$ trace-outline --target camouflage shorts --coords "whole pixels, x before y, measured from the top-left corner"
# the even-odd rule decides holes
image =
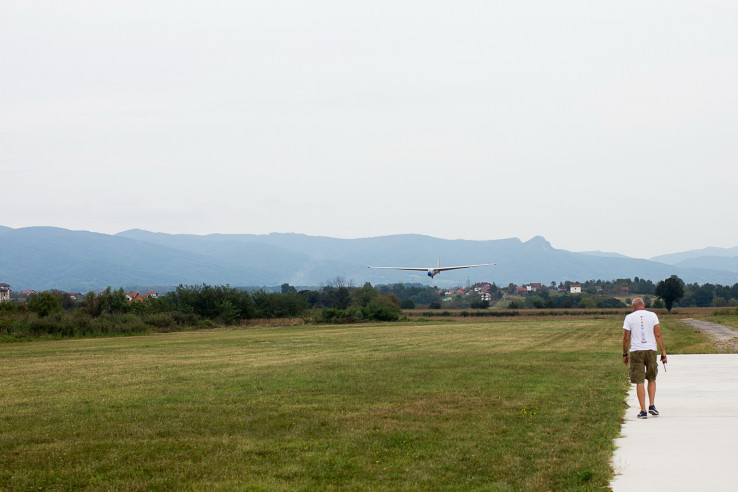
[[[631,351],[629,357],[629,376],[632,384],[640,384],[644,383],[644,379],[650,381],[655,381],[657,376],[658,370],[657,354],[655,350]]]

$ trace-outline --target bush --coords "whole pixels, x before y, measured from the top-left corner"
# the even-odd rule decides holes
[[[397,321],[399,318],[399,311],[396,306],[388,303],[382,303],[374,301],[370,301],[366,306],[361,308],[360,312],[361,312],[362,319],[376,321]]]
[[[0,302],[0,314],[5,313],[15,313],[22,310],[27,309],[27,304],[20,304],[17,302],[10,301],[8,302]]]
[[[50,315],[53,313],[62,311],[63,308],[57,296],[50,292],[45,291],[29,296],[27,304],[30,311],[41,317],[45,317]]]
[[[415,303],[410,299],[405,299],[405,300],[401,302],[401,309],[415,309]]]
[[[352,319],[346,311],[341,309],[333,308],[324,308],[320,314],[319,321],[327,323],[348,322],[352,321]]]
[[[158,313],[146,315],[142,317],[144,323],[151,326],[158,328],[168,328],[176,324],[174,317],[171,312],[169,313]]]
[[[616,298],[609,298],[605,300],[598,303],[597,306],[599,308],[616,308],[627,307],[623,302]]]

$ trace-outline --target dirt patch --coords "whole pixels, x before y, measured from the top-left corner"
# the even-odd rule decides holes
[[[717,346],[724,352],[734,352],[738,351],[738,331],[732,327],[725,325],[690,318],[686,318],[681,320],[690,326],[708,334],[715,340]]]

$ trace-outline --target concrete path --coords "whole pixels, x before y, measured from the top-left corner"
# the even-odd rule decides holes
[[[616,449],[613,459],[615,477],[610,485],[614,492],[647,490],[684,491],[707,490],[738,490],[738,354],[719,354],[715,355],[669,355],[666,373],[660,363],[657,383],[656,406],[662,415],[642,420],[636,418],[639,408],[634,385],[628,396],[629,407],[622,430],[622,437],[615,440]]]

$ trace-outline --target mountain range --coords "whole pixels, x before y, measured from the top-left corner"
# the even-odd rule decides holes
[[[316,287],[340,278],[355,285],[370,282],[375,285],[402,282],[448,287],[484,281],[499,285],[596,280],[641,277],[655,282],[676,274],[686,282],[711,283],[730,285],[738,282],[738,248],[708,248],[656,257],[649,260],[632,258],[615,253],[573,252],[555,248],[540,235],[524,242],[515,238],[482,241],[442,239],[414,234],[348,239],[289,233],[188,235],[158,233],[135,229],[112,235],[50,227],[11,228],[0,226],[0,282],[8,283],[14,291],[55,289],[82,292],[104,288],[191,285],[207,284],[249,287],[271,287],[287,283],[299,287]],[[424,272],[367,269],[368,266],[435,266],[439,257],[443,266],[496,262],[496,266],[444,272],[431,280]]]

